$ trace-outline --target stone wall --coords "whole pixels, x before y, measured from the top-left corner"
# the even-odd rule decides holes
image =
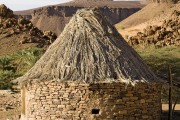
[[[150,120],[160,120],[161,108],[161,84],[152,84],[147,85],[142,83],[135,86],[115,82],[111,83],[82,84],[74,83],[58,83],[54,81],[47,81],[45,82],[36,83],[32,81],[30,85],[29,83],[26,88],[25,103],[26,104],[25,109],[25,116],[20,119],[23,120],[113,120],[133,120],[137,119]]]

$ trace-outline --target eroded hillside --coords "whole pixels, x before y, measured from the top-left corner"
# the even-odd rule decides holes
[[[150,26],[146,27],[143,31],[144,32],[138,32],[137,35],[130,37],[128,43],[131,45],[138,45],[140,44],[145,46],[149,44],[152,44],[156,46],[157,47],[161,47],[173,45],[178,46],[180,45],[180,11],[174,11],[169,17],[169,18],[163,21],[162,25],[158,26],[159,25]]]
[[[4,5],[2,5],[4,4],[0,5],[0,55],[3,55],[15,52],[16,51],[21,49],[35,46],[42,47],[46,47],[50,44],[56,39],[56,35],[50,31],[44,31],[44,32],[40,30],[31,23],[32,22],[22,17],[20,17],[16,18],[16,17],[13,13],[13,11],[9,9]]]

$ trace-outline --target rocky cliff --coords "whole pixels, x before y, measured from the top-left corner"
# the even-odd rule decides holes
[[[32,23],[39,28],[43,30],[50,30],[55,32],[58,34],[60,34],[62,30],[63,30],[65,26],[69,21],[71,17],[75,14],[77,10],[83,8],[83,7],[65,6],[50,6],[52,7],[43,8],[33,11],[32,18]],[[115,24],[131,15],[141,9],[139,8],[117,8],[101,7],[100,10],[105,17],[109,20],[111,24]]]
[[[78,9],[80,9],[88,7],[96,7],[100,8],[101,11],[104,16],[109,20],[111,24],[115,24],[126,18],[139,10],[144,6],[139,3],[140,2],[124,2],[120,1],[104,0],[75,0],[70,2],[62,4],[51,6],[44,7],[31,10],[29,10],[17,12],[16,13],[24,16],[31,20],[33,24],[37,27],[42,30],[50,30],[55,32],[58,34],[60,34],[64,28],[64,27],[69,21],[71,17],[75,14]]]

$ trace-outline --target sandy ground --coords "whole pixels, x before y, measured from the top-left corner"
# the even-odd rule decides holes
[[[167,111],[168,109],[168,104],[162,104],[162,109],[163,111]],[[175,109],[176,111],[180,111],[180,104],[176,104]]]
[[[0,120],[19,120],[20,110],[21,112],[20,107],[20,93],[14,93],[9,90],[0,90]]]
[[[162,104],[162,111],[163,109],[162,113],[161,120],[168,120],[168,111],[169,113],[168,108],[168,104]],[[175,110],[173,114],[173,120],[180,120],[180,104],[177,104],[175,108]]]
[[[5,112],[6,111],[0,111],[0,120],[19,120],[20,116],[20,112],[21,114],[20,109],[21,108],[17,108],[17,109],[10,110]]]

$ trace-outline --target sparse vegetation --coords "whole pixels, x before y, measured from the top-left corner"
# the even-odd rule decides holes
[[[125,26],[124,25],[120,25],[116,27],[120,28],[118,29],[124,30],[125,28]]]
[[[168,70],[168,65],[171,65],[172,67],[173,77],[177,78],[180,77],[180,47],[176,46],[169,46],[161,48],[157,48],[151,47],[146,46],[146,48],[143,48],[137,47],[137,51],[143,59],[147,65],[149,65],[158,75],[162,77],[163,76],[167,76]]]
[[[24,49],[17,52],[13,54],[4,56],[0,56],[0,89],[11,89],[12,83],[11,85],[10,81],[18,77],[23,75],[28,70],[33,66],[43,53],[43,50],[40,48],[27,48],[29,49]]]
[[[168,78],[167,74],[168,72],[168,65],[171,65],[172,67],[173,78],[174,82],[180,82],[178,81],[177,81],[180,76],[180,47],[176,46],[169,46],[161,48],[155,48],[151,46],[147,47],[146,45],[146,48],[136,47],[136,50],[140,55],[148,66],[160,77],[164,80],[167,80]],[[173,101],[175,101],[178,97],[178,103],[180,103],[180,94],[179,96],[180,89],[176,86],[174,86],[173,89]],[[167,103],[168,95],[168,85],[164,85],[163,87],[162,94],[163,101],[161,102]]]

